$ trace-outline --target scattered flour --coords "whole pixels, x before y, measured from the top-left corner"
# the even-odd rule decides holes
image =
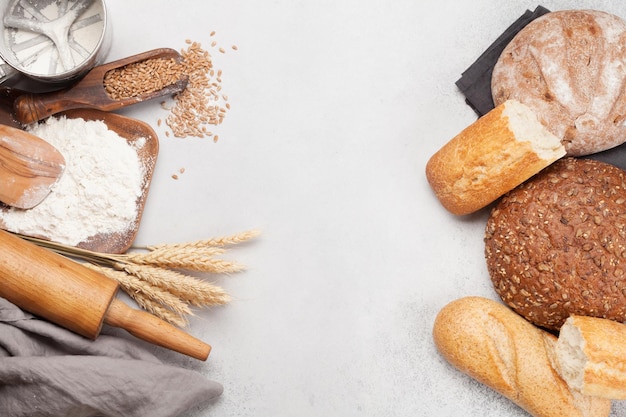
[[[65,171],[48,196],[37,206],[28,210],[22,210],[12,207],[0,212],[0,218],[7,230],[28,235],[46,237],[54,241],[70,245],[76,245],[95,235],[122,232],[133,226],[138,210],[136,202],[143,189],[144,168],[137,154],[137,148],[143,143],[140,139],[133,145],[112,131],[101,121],[88,121],[78,118],[52,117],[42,123],[31,126],[26,130],[54,145],[66,160]]]

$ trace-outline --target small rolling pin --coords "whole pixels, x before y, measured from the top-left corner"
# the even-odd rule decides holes
[[[87,338],[96,339],[104,323],[124,329],[136,337],[143,340],[200,360],[206,360],[212,347],[149,313],[131,308],[115,297],[118,289],[117,282],[72,260],[24,240],[0,229],[0,296],[15,304],[19,307]]]

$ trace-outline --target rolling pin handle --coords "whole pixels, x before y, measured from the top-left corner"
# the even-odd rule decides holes
[[[131,308],[119,299],[114,299],[111,304],[104,318],[104,322],[112,326],[121,328],[138,338],[156,345],[175,351],[202,361],[207,359],[211,350],[211,346],[203,342],[147,312]]]

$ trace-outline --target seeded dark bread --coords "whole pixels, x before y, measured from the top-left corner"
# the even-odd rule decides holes
[[[503,197],[493,209],[487,222],[485,237],[485,253],[488,270],[495,289],[504,302],[531,322],[546,329],[557,330],[571,314],[604,318],[622,322],[626,320],[626,171],[604,162],[569,157],[558,161]]]
[[[505,48],[494,67],[491,81],[492,93],[495,106],[509,99],[515,99],[527,105],[540,116],[541,121],[561,140],[570,156],[587,155],[615,147],[626,140],[626,91],[623,87],[626,81],[626,22],[619,17],[605,12],[593,10],[565,10],[548,13],[534,20],[518,33]]]

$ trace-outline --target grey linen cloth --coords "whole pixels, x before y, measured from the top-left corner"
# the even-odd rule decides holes
[[[210,380],[195,371],[163,363],[138,341],[109,334],[102,334],[94,341],[89,340],[23,311],[5,299],[0,298],[0,416],[15,417],[168,417],[179,416],[195,407],[207,405],[222,394],[223,388],[221,384]]]

